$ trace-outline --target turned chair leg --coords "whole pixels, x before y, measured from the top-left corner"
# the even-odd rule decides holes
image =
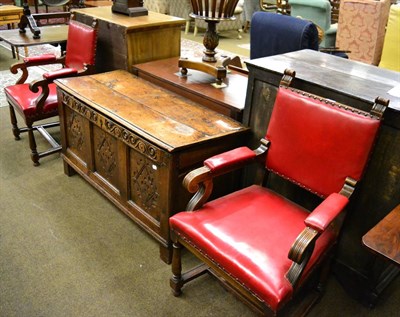
[[[237,31],[238,33],[237,37],[239,40],[242,39],[242,29],[238,29]]]
[[[9,107],[10,113],[10,117],[12,126],[12,130],[15,140],[20,140],[20,132],[21,132],[19,128],[18,128],[16,116],[14,108],[10,105]]]
[[[27,124],[27,128],[29,139],[29,143],[31,151],[31,158],[35,167],[40,165],[39,160],[39,154],[37,151],[37,147],[34,135],[34,130],[32,127],[32,123],[28,123],[30,124]]]
[[[182,245],[178,242],[174,242],[173,245],[172,266],[172,271],[173,275],[170,280],[170,284],[174,296],[178,296],[182,293],[181,289],[184,283],[183,282],[182,276],[181,253]]]
[[[246,21],[243,29],[244,33],[247,33],[250,27],[250,21]]]
[[[189,34],[188,33],[190,26],[190,21],[186,21],[185,28],[185,34]]]

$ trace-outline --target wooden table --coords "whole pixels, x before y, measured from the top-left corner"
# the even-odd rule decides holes
[[[0,25],[8,25],[9,30],[13,25],[15,23],[19,23],[22,15],[23,13],[23,8],[21,7],[16,6],[12,5],[4,5],[0,6]]]
[[[113,1],[103,0],[95,0],[91,1],[85,1],[84,3],[86,7],[96,7],[107,6],[111,6],[113,5]]]
[[[13,51],[16,50],[16,56],[19,60],[19,53],[18,49],[22,46],[25,50],[26,57],[28,54],[27,47],[31,46],[47,44],[61,44],[66,43],[68,34],[68,25],[53,25],[55,26],[40,27],[41,35],[39,39],[33,39],[32,33],[28,29],[26,33],[20,33],[18,29],[0,31],[0,39],[9,44],[10,44]]]
[[[191,170],[202,165],[203,161],[210,156],[244,144],[248,129],[232,119],[198,105],[178,95],[158,87],[122,70],[93,75],[57,80],[62,147],[65,174],[70,175],[77,172],[160,243],[160,256],[165,262],[170,263],[172,247],[169,232],[169,217],[179,211],[184,210],[191,195],[182,187],[183,177]],[[235,187],[240,179],[236,178],[222,179],[214,188],[222,195]]]
[[[149,12],[147,16],[131,17],[121,14],[112,13],[111,7],[96,7],[72,10],[75,14],[76,20],[91,25],[93,19],[98,19],[98,35],[96,59],[96,68],[97,72],[101,72],[120,69],[132,71],[133,65],[159,59],[163,59],[180,55],[181,28],[185,23],[184,19],[174,17],[154,12]]]
[[[362,241],[365,246],[374,252],[382,256],[392,262],[400,266],[400,204],[395,208],[375,226],[363,236]]]
[[[133,72],[140,77],[192,100],[202,105],[241,122],[245,102],[247,83],[247,75],[232,70],[224,81],[228,87],[222,88],[216,88],[211,85],[216,79],[212,76],[202,72],[190,69],[188,77],[181,77],[178,65],[178,57],[166,59],[133,65]]]
[[[249,75],[243,123],[252,128],[252,140],[250,146],[254,147],[265,134],[275,99],[277,90],[285,68],[292,68],[297,72],[292,86],[363,110],[369,110],[377,96],[390,99],[390,104],[384,115],[384,120],[374,150],[362,181],[358,184],[347,210],[347,215],[340,238],[333,267],[336,276],[347,291],[369,305],[374,305],[382,291],[398,273],[400,269],[381,260],[366,249],[360,242],[364,234],[386,215],[384,210],[391,210],[400,203],[400,97],[398,93],[400,88],[400,73],[362,63],[349,60],[316,51],[305,50],[267,57],[248,61]],[[285,184],[279,184],[279,190],[296,200],[310,201],[309,196],[290,188]]]

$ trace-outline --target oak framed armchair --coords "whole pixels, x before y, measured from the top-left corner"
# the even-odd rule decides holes
[[[189,173],[183,182],[188,191],[194,194],[185,211],[176,214],[169,219],[173,244],[172,275],[170,283],[174,296],[180,296],[184,285],[204,273],[209,273],[216,277],[224,286],[261,315],[274,316],[299,308],[306,310],[318,299],[340,231],[345,213],[345,208],[357,184],[361,179],[381,123],[382,116],[388,102],[378,97],[369,113],[289,87],[296,72],[287,69],[280,85],[267,131],[258,148],[254,150],[243,147],[204,160],[204,166]],[[255,180],[254,184],[214,200],[208,201],[212,191],[214,178],[242,168],[250,164],[260,164],[265,167],[265,175]],[[265,187],[267,177],[273,174],[279,176],[319,197],[320,203],[311,211],[299,205],[270,188]],[[182,274],[181,252],[182,246],[202,261],[202,264]],[[293,301],[310,285],[317,289],[306,307],[293,305]]]
[[[71,19],[68,29],[67,45],[65,54],[59,57],[53,54],[48,54],[23,58],[22,62],[15,63],[10,67],[10,71],[14,74],[21,72],[21,76],[14,85],[9,86],[4,89],[10,112],[10,117],[12,126],[12,130],[15,140],[20,140],[20,134],[23,132],[28,132],[31,154],[31,158],[35,166],[40,165],[39,158],[61,151],[61,147],[58,143],[46,129],[59,125],[59,121],[52,122],[40,123],[40,121],[58,116],[58,105],[56,87],[53,81],[59,78],[86,75],[94,72],[96,44],[97,38],[97,24],[95,20],[91,27]],[[25,82],[28,79],[30,67],[39,66],[52,65],[53,64],[59,64],[60,68],[43,74],[43,78],[38,79],[30,83]],[[34,131],[38,131],[50,144],[51,148],[42,152],[38,152],[35,138]],[[18,127],[16,112],[21,116],[27,127]],[[37,121],[38,125],[34,125]]]

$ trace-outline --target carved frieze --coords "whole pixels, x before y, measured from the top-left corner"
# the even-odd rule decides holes
[[[164,158],[164,153],[158,148],[152,144],[106,117],[97,113],[97,112],[73,97],[62,91],[62,100],[64,104],[84,117],[111,135],[115,137],[153,161],[163,165]]]

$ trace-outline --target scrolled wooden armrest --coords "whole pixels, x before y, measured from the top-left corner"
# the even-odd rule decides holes
[[[314,209],[304,221],[306,226],[296,239],[288,253],[288,258],[293,261],[293,262],[286,276],[293,286],[295,286],[300,278],[304,269],[312,255],[315,245],[315,243],[318,238],[328,227],[335,219],[337,219],[349,201],[348,197],[342,195],[337,193],[332,193]]]
[[[216,155],[204,161],[204,166],[189,172],[185,177],[183,181],[183,186],[191,193],[196,193],[189,202],[186,210],[191,211],[197,209],[203,205],[208,199],[212,192],[213,184],[213,178],[233,171],[243,167],[252,162],[257,158],[262,157],[267,151],[269,143],[266,139],[261,139],[261,145],[254,151],[246,147],[242,147]]]
[[[63,68],[61,69],[43,74],[43,79],[41,79],[34,81],[30,84],[30,90],[35,93],[39,92],[39,88],[41,88],[41,92],[40,96],[36,99],[36,107],[39,112],[44,104],[44,102],[47,98],[49,94],[49,89],[48,85],[57,79],[66,77],[75,76],[79,73],[75,68]]]
[[[49,81],[46,79],[41,79],[39,80],[33,81],[29,86],[31,91],[35,93],[39,92],[39,88],[41,88],[41,92],[40,96],[36,99],[36,108],[39,113],[44,105],[44,103],[47,98],[49,94],[49,89],[48,84],[49,86]]]
[[[28,68],[34,66],[41,66],[53,64],[60,64],[64,65],[65,56],[57,58],[55,54],[43,54],[45,55],[24,58],[23,62],[14,63],[10,68],[10,72],[13,74],[17,74],[19,70],[23,71],[20,77],[16,82],[16,84],[21,84],[25,82],[29,75]]]
[[[290,268],[286,274],[286,277],[293,286],[295,287],[300,278],[303,271],[309,260],[310,259],[315,246],[315,242],[319,235],[320,235],[318,231],[310,227],[306,227],[299,235],[296,239],[291,248],[289,252],[288,256],[293,262]]]

